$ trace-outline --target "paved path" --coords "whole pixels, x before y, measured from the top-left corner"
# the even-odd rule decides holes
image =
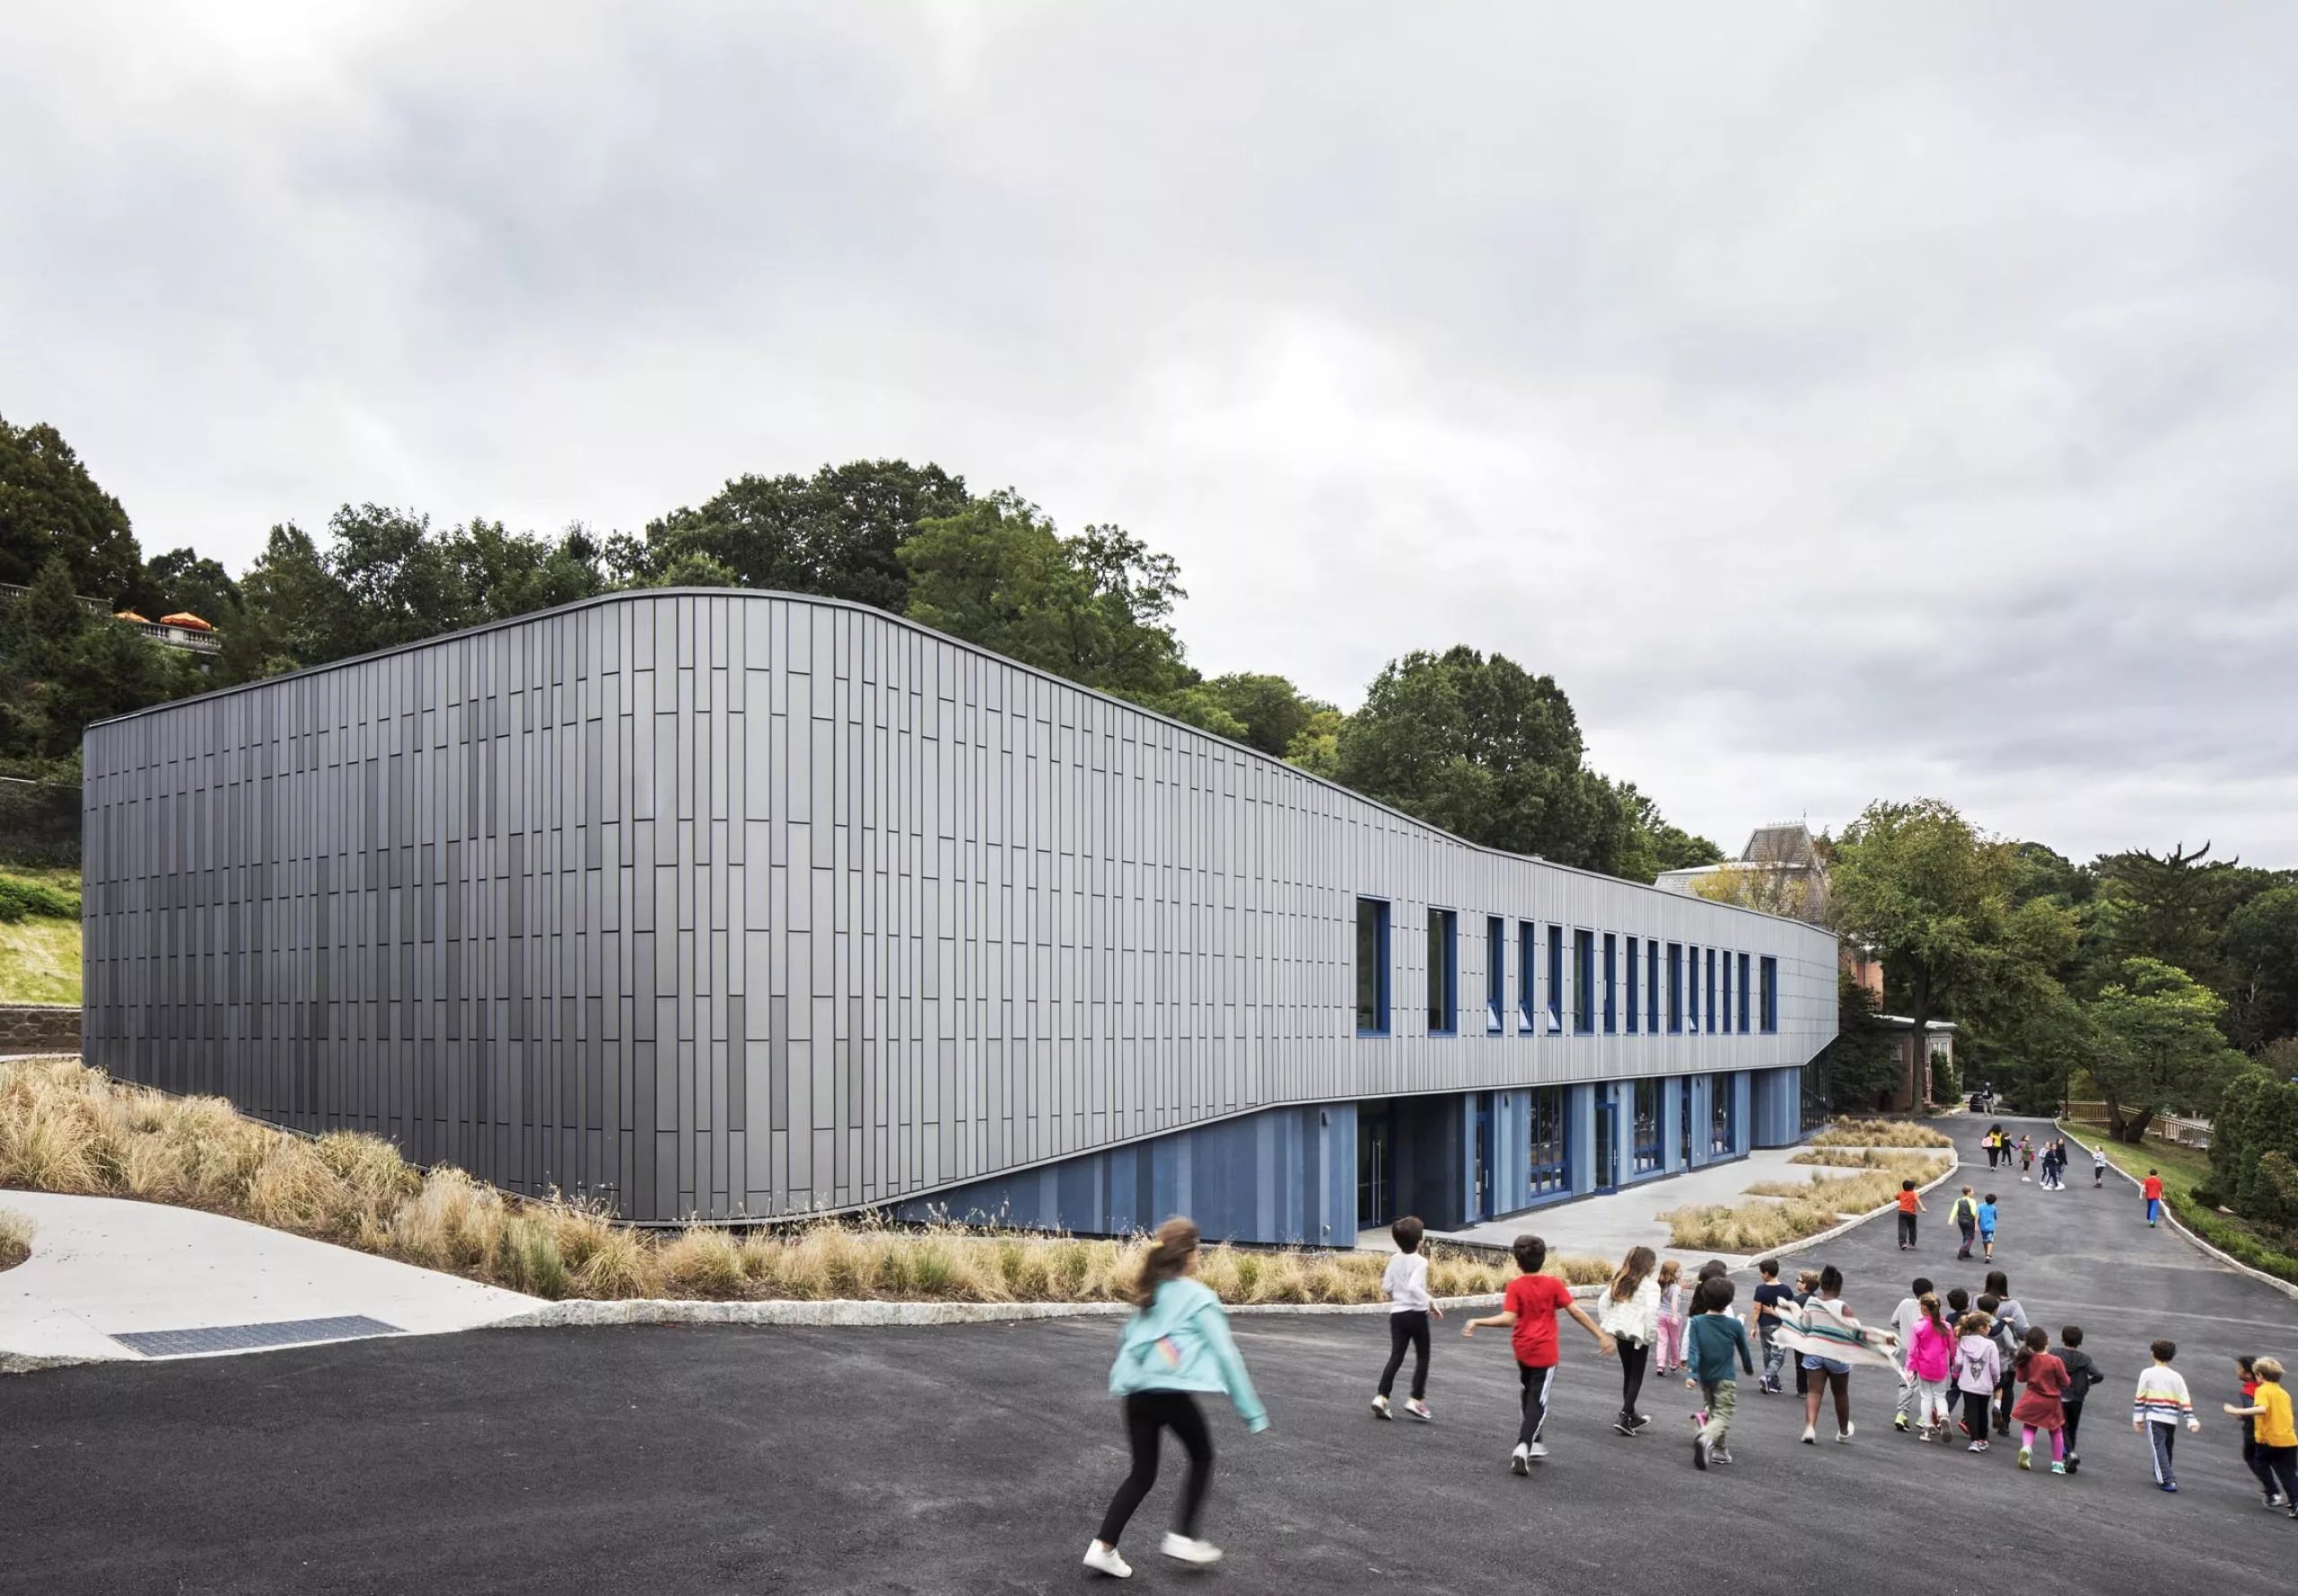
[[[533,1298],[201,1211],[123,1199],[0,1190],[0,1207],[27,1215],[36,1225],[32,1254],[23,1264],[0,1274],[0,1357],[127,1359],[144,1356],[117,1335],[364,1316],[403,1331],[423,1333],[462,1329],[507,1318],[539,1305]]]
[[[249,1359],[78,1368],[0,1383],[0,1592],[531,1592],[963,1593],[1107,1590],[1075,1564],[1123,1462],[1105,1380],[1112,1326],[1058,1321],[913,1330],[696,1329],[513,1331],[338,1345]],[[1785,1399],[1745,1397],[1732,1470],[1691,1470],[1680,1388],[1648,1391],[1657,1434],[1631,1442],[1609,1432],[1617,1373],[1571,1331],[1552,1428],[1553,1459],[1528,1481],[1504,1473],[1515,1388],[1504,1339],[1439,1337],[1434,1426],[1375,1423],[1363,1409],[1386,1330],[1367,1320],[1238,1320],[1238,1332],[1276,1426],[1251,1438],[1224,1411],[1215,1421],[1221,1460],[1207,1529],[1232,1557],[1200,1582],[1156,1557],[1176,1465],[1127,1537],[1142,1571],[1129,1589],[1253,1592],[1838,1592],[1912,1596],[1971,1589],[2237,1596],[2287,1592],[2298,1557],[2298,1524],[2260,1512],[2220,1414],[2236,1350],[2298,1352],[2298,1303],[2209,1264],[2167,1231],[2146,1232],[2128,1188],[2042,1194],[2013,1179],[2004,1192],[2003,1267],[2042,1323],[2083,1322],[2110,1381],[2096,1399],[2079,1478],[2017,1473],[2007,1450],[1979,1458],[1890,1434],[1889,1379],[1855,1375],[1856,1442],[1802,1448]],[[2203,1435],[2180,1439],[2181,1495],[2155,1493],[2124,1404],[2148,1337],[2169,1332],[2206,1412]],[[1890,1224],[1873,1224],[1827,1247],[1857,1309],[1885,1314],[1916,1267],[1975,1287],[1943,1223],[1929,1227],[1917,1258],[1896,1253]]]

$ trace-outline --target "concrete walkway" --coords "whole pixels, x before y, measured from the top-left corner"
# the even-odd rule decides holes
[[[297,1345],[362,1335],[452,1331],[492,1323],[540,1306],[540,1300],[204,1212],[123,1199],[0,1190],[0,1208],[25,1215],[36,1226],[31,1258],[0,1275],[0,1368],[83,1360],[110,1360],[259,1349],[241,1343]],[[303,1328],[243,1335],[149,1339],[143,1349],[117,1337],[291,1324]],[[344,1322],[363,1319],[380,1328]]]
[[[1636,1244],[1651,1246],[1660,1257],[1694,1265],[1720,1255],[1736,1268],[1753,1261],[1748,1257],[1672,1247],[1662,1214],[1684,1206],[1735,1205],[1747,1198],[1748,1187],[1784,1179],[1805,1180],[1855,1172],[1843,1166],[1798,1164],[1790,1161],[1809,1149],[1808,1144],[1789,1148],[1757,1150],[1744,1158],[1638,1184],[1612,1193],[1531,1211],[1458,1232],[1442,1233],[1440,1239],[1506,1247],[1518,1234],[1533,1233],[1545,1238],[1551,1254],[1618,1258]],[[1358,1245],[1369,1250],[1388,1251],[1393,1245],[1385,1226],[1363,1232]],[[1949,1148],[1898,1149],[1912,1154],[1953,1155]]]

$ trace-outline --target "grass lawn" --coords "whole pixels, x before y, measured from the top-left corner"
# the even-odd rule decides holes
[[[78,1004],[82,1002],[82,927],[77,921],[42,917],[30,917],[12,923],[0,922],[0,1001]]]

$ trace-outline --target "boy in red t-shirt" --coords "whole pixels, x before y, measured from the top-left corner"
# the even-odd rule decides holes
[[[1564,1280],[1539,1273],[1546,1261],[1547,1245],[1540,1237],[1526,1235],[1516,1238],[1511,1249],[1522,1272],[1506,1288],[1501,1313],[1467,1321],[1463,1334],[1471,1337],[1478,1327],[1513,1328],[1512,1344],[1520,1372],[1522,1414],[1519,1440],[1510,1458],[1512,1473],[1528,1475],[1530,1462],[1548,1456],[1541,1440],[1558,1354],[1557,1312],[1567,1313],[1594,1337],[1603,1356],[1614,1355],[1615,1340],[1575,1303]]]
[[[2157,1171],[2151,1169],[2141,1185],[2149,1228],[2156,1227],[2160,1214],[2163,1183]]]

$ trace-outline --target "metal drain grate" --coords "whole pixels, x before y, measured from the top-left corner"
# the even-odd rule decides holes
[[[166,1357],[283,1347],[311,1343],[400,1334],[399,1328],[366,1316],[355,1315],[268,1323],[113,1334],[110,1338],[148,1357]]]

